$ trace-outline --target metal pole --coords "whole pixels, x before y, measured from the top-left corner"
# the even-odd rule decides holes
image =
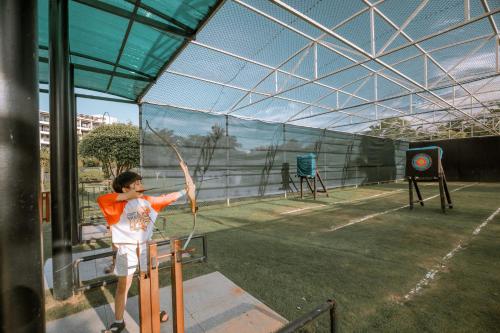
[[[287,163],[286,145],[286,124],[283,124],[283,159],[283,163]],[[284,186],[284,194],[285,200],[287,197],[287,190],[289,189]],[[290,175],[287,176],[290,177]]]
[[[0,269],[0,329],[4,332],[45,332],[45,322],[41,235],[38,203],[40,194],[40,170],[39,159],[40,143],[39,130],[38,71],[37,0],[20,1],[16,0],[6,0],[1,2],[0,11],[0,169],[4,185],[0,188]]]
[[[71,207],[72,215],[71,223],[72,244],[75,245],[79,242],[78,237],[79,211],[78,178],[78,141],[77,118],[77,107],[74,83],[74,67],[72,63],[70,66],[70,78],[69,82],[70,86],[70,124],[72,133],[69,138],[73,141],[72,147],[73,149],[71,153],[73,166],[70,168],[72,172],[70,181],[72,188],[69,194],[71,198],[72,208]]]
[[[71,178],[73,174],[71,168],[73,161],[73,141],[69,138],[73,133],[69,108],[70,106],[69,61],[68,2],[63,0],[49,0],[49,60],[50,82],[49,94],[50,114],[50,134],[51,170],[50,174],[51,184],[52,238],[52,246],[54,298],[58,300],[68,299],[72,294],[73,281],[72,262],[71,227],[72,211],[72,200],[70,194],[72,189]]]
[[[229,128],[228,119],[228,115],[225,116],[226,128],[226,178],[225,188],[226,200],[226,204],[229,208],[230,205],[229,190],[229,152],[230,148],[229,145],[229,141],[228,126]]]

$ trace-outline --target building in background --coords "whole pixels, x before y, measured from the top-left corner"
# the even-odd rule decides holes
[[[109,124],[118,123],[118,119],[114,117],[110,117],[109,115],[95,115],[77,114],[77,126],[78,140],[81,140],[82,137],[91,131],[95,128],[100,126],[104,124]],[[49,112],[44,111],[40,110],[39,122],[40,130],[40,143],[41,147],[48,147],[50,144],[50,135],[49,116]]]

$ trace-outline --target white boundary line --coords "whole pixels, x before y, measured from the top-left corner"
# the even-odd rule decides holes
[[[311,206],[298,209],[293,210],[280,213],[280,215],[287,214],[289,214],[301,211],[312,209],[324,207],[328,206],[323,204],[321,205]]]
[[[387,191],[385,192],[366,197],[357,199],[341,201],[334,202],[330,204],[325,204],[307,207],[302,208],[284,212],[280,213],[280,215],[289,214],[297,212],[306,210],[319,208],[337,204],[354,203],[360,202],[374,198],[379,197],[385,196],[389,196],[403,191],[403,189],[399,189],[397,190]]]
[[[406,204],[406,205],[386,210],[386,211],[375,213],[353,220],[352,219],[349,223],[339,226],[331,226],[329,230],[327,231],[332,232],[349,226],[363,222],[372,218],[403,209],[409,207],[409,204]],[[470,184],[462,186],[450,191],[451,192],[455,192],[465,188],[470,187],[477,184],[478,183],[472,183],[474,184]],[[426,201],[430,200],[439,196],[439,194],[432,196],[425,199],[422,201]]]
[[[377,194],[363,198],[350,200],[340,201],[334,202],[331,204],[336,204],[353,203],[360,202],[374,198],[384,196],[388,196],[404,191],[403,189],[399,189],[397,190],[388,191],[381,193]]]
[[[465,247],[466,243],[470,242],[473,236],[478,235],[483,227],[484,227],[496,217],[500,212],[500,208],[499,208],[494,212],[482,223],[472,232],[472,236],[466,241],[462,241],[451,251],[442,258],[440,263],[438,264],[432,269],[425,274],[425,275],[409,293],[404,296],[404,300],[409,300],[413,296],[419,293],[423,287],[427,285],[436,277],[437,273],[445,268],[445,263],[451,259],[457,252]]]

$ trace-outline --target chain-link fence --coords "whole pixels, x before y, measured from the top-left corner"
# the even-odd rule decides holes
[[[277,123],[270,123],[254,120],[249,120],[225,115],[208,113],[150,104],[142,104],[140,112],[141,140],[141,170],[146,186],[156,188],[158,192],[167,192],[182,189],[184,185],[184,178],[175,154],[156,134],[176,145],[188,167],[197,187],[197,198],[199,202],[226,200],[237,198],[284,194],[291,182],[297,183],[296,172],[296,156],[308,153],[316,153],[319,172],[327,188],[357,185],[394,180],[404,176],[404,153],[409,144],[405,142]]]

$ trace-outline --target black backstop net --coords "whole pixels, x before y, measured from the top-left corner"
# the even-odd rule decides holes
[[[160,192],[182,189],[184,185],[184,177],[174,152],[157,135],[174,144],[187,164],[191,175],[196,184],[198,202],[218,201],[238,198],[285,194],[286,189],[295,190],[292,182],[298,186],[299,181],[296,175],[296,164],[297,156],[313,152],[317,157],[317,168],[327,188],[358,185],[395,180],[404,178],[405,151],[408,147],[408,143],[399,141],[298,126],[244,119],[231,116],[201,112],[151,104],[142,104],[140,108],[141,148],[141,170],[146,187],[155,187]]]

